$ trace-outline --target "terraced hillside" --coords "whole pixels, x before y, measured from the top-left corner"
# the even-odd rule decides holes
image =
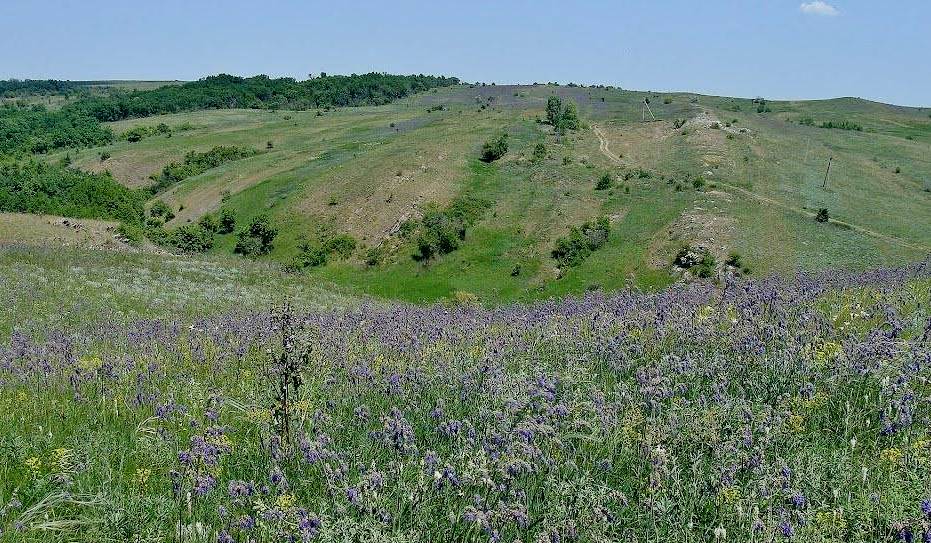
[[[189,128],[96,148],[50,154],[52,162],[68,155],[76,167],[92,171],[110,170],[118,181],[135,188],[151,185],[150,177],[191,151],[204,152],[221,145],[258,150],[255,156],[226,163],[179,182],[151,199],[167,202],[175,216],[165,226],[176,227],[227,207],[241,226],[266,213],[280,232],[268,258],[288,265],[307,248],[344,233],[353,237],[357,248],[347,257],[302,271],[368,294],[423,301],[458,297],[496,301],[542,297],[593,288],[658,287],[675,280],[670,263],[685,243],[708,250],[720,266],[730,252],[739,252],[743,266],[758,274],[830,267],[858,268],[918,260],[931,251],[931,121],[928,110],[883,105],[854,99],[807,102],[771,102],[680,94],[643,93],[607,88],[459,85],[426,92],[385,106],[299,111],[247,110],[205,110],[110,123],[115,134],[160,124]],[[431,206],[441,210],[467,196],[488,203],[455,251],[425,261],[416,261],[417,235],[405,235]],[[608,217],[611,227],[607,242],[577,266],[559,269],[551,254],[558,237],[596,217]],[[582,127],[559,138],[544,120],[547,100],[552,94],[579,105]],[[509,134],[510,151],[500,160],[488,164],[479,160],[481,144],[501,131]],[[219,236],[211,252],[231,253],[238,240],[235,232]],[[611,189],[595,190],[596,182],[607,172],[613,180]],[[822,224],[813,218],[824,207],[832,220]],[[535,145],[544,144],[544,159],[533,159]],[[832,168],[822,189],[829,158]]]

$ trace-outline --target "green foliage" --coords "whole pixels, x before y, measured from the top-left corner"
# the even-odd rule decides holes
[[[199,174],[228,162],[257,155],[258,151],[252,149],[233,146],[215,146],[210,151],[204,152],[189,151],[181,162],[173,162],[165,166],[160,174],[151,176],[155,183],[148,188],[149,193],[156,194],[161,192],[172,185],[185,179]]]
[[[508,152],[508,133],[503,133],[485,142],[482,148],[481,160],[485,162],[492,162],[501,158]]]
[[[64,109],[92,117],[102,122],[193,110],[237,108],[302,110],[329,107],[339,107],[386,104],[400,98],[434,88],[457,84],[459,79],[453,78],[418,75],[403,76],[380,73],[371,73],[361,75],[339,76],[324,76],[300,82],[290,78],[270,78],[264,75],[246,78],[222,74],[183,84],[129,92],[115,92],[108,96],[88,98],[69,105]]]
[[[540,142],[535,145],[533,152],[532,158],[533,162],[538,163],[543,161],[546,157],[546,148],[544,143]]]
[[[170,233],[169,239],[172,246],[184,252],[191,253],[201,253],[210,250],[214,244],[214,232],[205,228],[200,224],[188,224],[180,227]]]
[[[550,96],[547,101],[546,110],[547,120],[554,128],[558,134],[563,134],[569,130],[578,130],[580,126],[576,105],[573,101],[569,100],[564,104],[562,100],[556,96]]]
[[[673,261],[674,265],[682,269],[691,271],[699,277],[705,278],[709,278],[713,276],[715,272],[715,258],[710,252],[704,249],[694,249],[690,246],[686,245],[677,253]]]
[[[47,111],[42,107],[22,108],[5,105],[0,107],[0,155],[5,154],[10,155],[20,153],[42,153],[66,147],[87,147],[108,144],[114,139],[111,129],[102,126],[92,117],[69,111]]]
[[[208,213],[200,217],[197,224],[203,229],[208,232],[213,233],[218,233],[220,229],[220,224],[218,219],[214,214]]]
[[[605,172],[598,180],[595,186],[595,190],[605,190],[609,189],[613,186],[614,182],[614,176],[609,172]]]
[[[221,208],[219,216],[219,224],[218,233],[223,234],[228,234],[234,231],[236,223],[236,218],[234,212],[228,208]]]
[[[800,125],[809,126],[815,126],[815,122],[813,118],[809,116],[806,116],[799,119],[798,122]]]
[[[149,216],[159,218],[164,222],[168,222],[176,216],[168,204],[161,200],[156,200],[149,209]]]
[[[78,218],[116,220],[131,223],[141,223],[144,216],[144,199],[142,195],[117,183],[109,173],[95,174],[46,164],[33,160],[25,162],[10,162],[0,165],[0,211],[48,214]]]
[[[825,223],[829,221],[830,217],[829,212],[827,208],[820,208],[817,213],[815,218],[817,222]]]
[[[382,263],[386,255],[386,251],[383,245],[379,245],[369,248],[366,252],[365,257],[365,261],[366,265],[371,266],[376,266]]]
[[[273,249],[273,241],[278,234],[278,229],[272,226],[269,216],[263,214],[254,218],[248,227],[240,231],[238,235],[238,241],[233,252],[247,256],[254,257],[268,254]]]
[[[595,220],[589,221],[578,227],[573,227],[568,236],[557,239],[551,256],[556,260],[560,268],[565,268],[577,266],[607,242],[610,232],[610,222],[605,216]]]
[[[145,138],[156,135],[170,135],[172,130],[166,123],[162,122],[154,126],[138,126],[130,129],[120,134],[119,139],[127,141],[132,143],[140,141]]]
[[[458,249],[460,242],[465,239],[467,229],[475,223],[491,205],[490,201],[469,196],[465,196],[456,199],[446,210],[440,210],[434,207],[428,208],[421,219],[420,232],[417,241],[418,253],[414,259],[426,261],[435,256],[449,253]]]
[[[325,239],[321,242],[317,243],[303,242],[300,247],[300,253],[288,268],[295,271],[305,268],[323,266],[333,257],[342,260],[349,258],[358,246],[354,237],[348,234],[340,234]]]
[[[861,131],[863,130],[862,126],[856,123],[846,120],[841,121],[826,121],[821,123],[821,128],[830,129],[835,129],[855,131]]]
[[[117,234],[123,238],[127,243],[133,246],[140,246],[145,237],[145,233],[143,227],[137,223],[131,223],[121,222],[117,229]]]

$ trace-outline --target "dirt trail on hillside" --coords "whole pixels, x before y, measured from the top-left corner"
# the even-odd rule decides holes
[[[735,192],[745,197],[755,200],[760,203],[777,207],[786,211],[802,215],[813,220],[816,214],[807,210],[789,205],[774,199],[724,181],[717,178],[714,182]],[[920,244],[916,244],[896,237],[887,235],[859,225],[835,219],[829,219],[829,222],[878,239],[916,250],[929,251],[931,248]],[[593,125],[593,130],[599,140],[599,149],[610,161],[618,165],[623,165],[623,161],[610,150],[605,134],[600,127]]]

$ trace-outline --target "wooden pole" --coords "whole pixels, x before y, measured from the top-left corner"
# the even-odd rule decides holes
[[[826,172],[823,183],[822,188],[825,189],[831,167],[832,162],[834,157],[830,156]]]

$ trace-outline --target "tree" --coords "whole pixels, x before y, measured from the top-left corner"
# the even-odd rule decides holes
[[[161,200],[157,200],[152,205],[149,211],[150,216],[162,219],[165,222],[169,221],[176,216],[170,206]]]
[[[485,162],[492,162],[501,158],[508,152],[508,133],[503,133],[498,136],[485,142],[482,149],[482,155],[481,160]]]
[[[235,215],[231,209],[227,208],[221,208],[219,216],[219,226],[218,233],[223,234],[228,234],[234,232],[236,221]]]
[[[570,100],[564,104],[560,98],[555,96],[548,97],[546,109],[547,120],[554,128],[558,134],[563,134],[568,130],[577,130],[580,126],[576,104]]]
[[[820,208],[816,216],[816,221],[824,223],[829,221],[830,217],[829,216],[829,212],[827,208]]]
[[[562,102],[560,98],[556,96],[550,96],[547,101],[546,112],[548,122],[555,127],[557,126],[562,109]]]
[[[546,146],[541,142],[535,145],[532,157],[533,162],[539,162],[543,161],[546,157]]]
[[[233,252],[249,256],[258,256],[268,254],[273,248],[272,242],[278,234],[278,230],[272,226],[269,217],[263,214],[254,218],[248,228],[241,230],[238,235],[238,242]]]

